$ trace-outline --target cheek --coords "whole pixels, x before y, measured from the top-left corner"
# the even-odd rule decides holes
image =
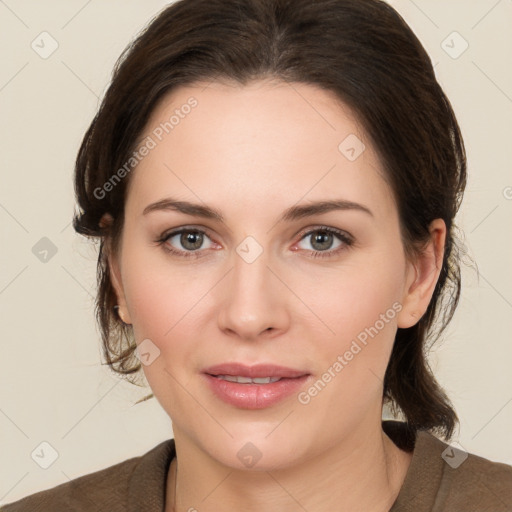
[[[201,275],[195,270],[193,263],[173,262],[162,247],[144,247],[143,242],[135,242],[127,241],[123,263],[123,284],[126,298],[132,322],[137,333],[137,341],[146,338],[154,339],[155,343],[160,344],[165,343],[182,324],[190,321],[189,317],[194,315],[194,310],[201,298],[213,285],[213,278],[203,271]]]
[[[334,271],[327,276],[315,275],[317,284],[314,288],[314,279],[309,283],[314,295],[308,294],[311,298],[312,309],[336,332],[336,336],[346,337],[355,335],[360,331],[374,324],[379,318],[381,314],[385,314],[395,302],[401,300],[401,292],[403,285],[403,268],[400,263],[393,265],[385,262],[390,260],[383,257],[381,261],[377,258],[370,261],[366,260]]]
[[[149,339],[152,354],[158,354],[150,364],[142,365],[143,372],[155,396],[165,410],[178,416],[185,414],[190,405],[190,396],[185,391],[194,380],[195,375],[193,366],[200,350],[201,334],[201,321],[204,321],[204,308],[208,303],[208,295],[204,296],[213,285],[195,279],[191,272],[179,271],[178,267],[164,269],[160,267],[145,265],[139,268],[134,264],[130,273],[126,278],[125,290],[137,345]]]
[[[193,268],[193,264],[182,265],[169,263],[164,256],[155,257],[154,253],[142,256],[127,253],[125,268],[130,270],[123,277],[126,297],[137,345],[148,338],[156,347],[155,351],[160,355],[150,364],[142,368],[151,387],[166,395],[173,390],[177,392],[180,387],[176,381],[184,387],[193,376],[193,365],[197,365],[198,353],[204,353],[203,347],[210,348],[209,344],[204,342],[204,324],[215,320],[214,311],[214,296],[211,292],[220,276],[211,271],[200,271]],[[178,380],[172,378],[170,374]]]
[[[134,269],[133,274],[126,281],[125,289],[128,306],[136,335],[137,343],[145,338],[149,338],[158,344],[158,340],[165,338],[175,323],[175,312],[181,308],[179,297],[177,293],[169,293],[167,279],[153,279],[150,272],[138,272]]]
[[[374,261],[374,266],[363,269],[353,268],[341,277],[325,281],[324,292],[315,294],[312,309],[321,312],[322,319],[336,334],[324,329],[325,334],[315,340],[315,366],[316,380],[297,399],[308,416],[330,424],[336,418],[344,424],[348,431],[354,428],[361,416],[365,415],[370,407],[380,406],[384,376],[391,352],[396,331],[396,316],[401,307],[399,300],[398,272],[391,268],[382,268]]]
[[[402,262],[395,255],[394,259],[387,257],[375,258],[348,267],[317,283],[322,283],[310,297],[308,304],[323,322],[323,335],[317,339],[318,354],[320,358],[319,373],[326,371],[342,356],[343,371],[336,372],[345,376],[343,385],[352,388],[361,384],[368,376],[370,370],[380,378],[383,377],[391,351],[396,331],[397,314],[401,309],[400,299],[403,282],[403,271]]]

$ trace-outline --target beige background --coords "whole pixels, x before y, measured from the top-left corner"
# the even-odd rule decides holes
[[[97,108],[108,83],[113,64],[129,40],[167,3],[155,0],[62,1],[0,0],[1,67],[0,72],[1,187],[0,192],[1,256],[0,273],[1,349],[2,363],[0,394],[0,503],[4,503],[143,453],[172,435],[169,419],[154,399],[132,407],[133,403],[148,392],[115,379],[100,363],[100,343],[93,316],[96,247],[75,233],[70,225],[74,204],[72,171],[78,145]],[[465,270],[462,300],[457,315],[431,358],[432,366],[455,405],[462,423],[456,439],[465,450],[512,465],[512,272],[510,264],[512,260],[512,142],[512,0],[480,0],[474,1],[394,0],[393,5],[409,23],[431,55],[439,79],[456,111],[466,142],[470,177],[459,223],[465,231],[470,253],[477,261],[481,274],[479,282],[473,270]],[[58,459],[47,469],[40,468],[30,455],[45,440],[58,452]],[[30,45],[45,30],[59,45],[55,52],[44,60]],[[45,264],[32,251],[44,236],[51,240],[57,251]],[[453,59],[466,40],[469,45],[465,52]]]

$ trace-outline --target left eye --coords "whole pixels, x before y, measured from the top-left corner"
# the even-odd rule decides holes
[[[334,251],[344,244],[350,245],[350,240],[340,232],[325,228],[321,228],[307,233],[303,236],[299,244],[310,238],[310,242],[309,243],[310,247],[300,247],[303,249],[315,251],[319,252]],[[336,238],[338,243],[333,247],[336,242]]]

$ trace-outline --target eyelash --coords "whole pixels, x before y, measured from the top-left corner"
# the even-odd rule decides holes
[[[321,226],[310,230],[302,234],[299,242],[305,238],[315,233],[322,232],[335,235],[341,241],[343,245],[334,250],[318,251],[308,251],[313,258],[327,258],[336,256],[341,252],[349,248],[353,245],[354,241],[351,236],[340,230],[331,227]],[[170,238],[179,234],[186,233],[197,233],[205,235],[209,238],[208,233],[201,229],[185,227],[165,233],[155,241],[158,245],[162,245],[165,251],[177,256],[187,258],[200,258],[199,250],[193,251],[179,251],[165,244]]]

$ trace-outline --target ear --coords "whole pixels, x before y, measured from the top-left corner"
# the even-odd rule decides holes
[[[439,218],[432,221],[429,227],[430,239],[426,246],[413,262],[409,262],[406,271],[406,277],[402,302],[402,309],[397,318],[397,324],[399,328],[407,328],[416,324],[427,310],[429,304],[433,294],[442,268],[446,235],[446,226],[444,220]]]
[[[112,285],[117,297],[117,304],[119,305],[118,314],[123,321],[128,324],[132,323],[128,310],[122,282],[120,266],[118,259],[111,249],[110,238],[106,237],[105,242],[104,249]],[[114,219],[109,213],[105,213],[98,224],[103,228],[110,227]]]

